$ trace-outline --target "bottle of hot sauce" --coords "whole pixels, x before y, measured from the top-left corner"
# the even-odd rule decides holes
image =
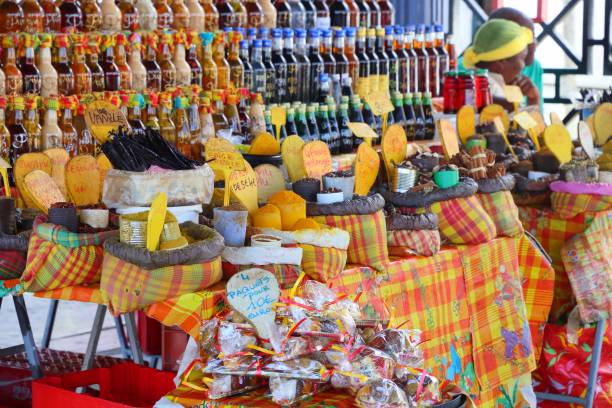
[[[22,45],[25,49],[25,59],[21,65],[21,69],[23,81],[23,94],[29,94],[40,95],[41,89],[41,75],[39,69],[35,66],[34,51],[34,36],[31,34],[22,34]]]
[[[72,33],[76,32],[83,31],[83,14],[81,10],[80,4],[75,0],[64,0],[59,6],[61,17],[61,28],[62,32],[68,33]]]
[[[14,0],[4,0],[0,5],[0,33],[17,33],[23,31],[24,21],[24,15],[22,7]]]
[[[23,31],[27,33],[34,34],[38,33],[43,32],[44,26],[44,11],[41,7],[36,0],[24,0],[21,6],[23,10],[24,18]]]
[[[41,0],[40,5],[44,12],[44,19],[43,21],[44,31],[48,33],[57,32],[61,31],[61,15],[59,9],[56,4],[53,0]]]
[[[143,61],[146,71],[146,88],[151,91],[159,92],[162,90],[161,69],[156,60],[157,36],[153,33],[147,33],[143,38],[145,46],[145,56]]]
[[[97,34],[90,34],[88,38],[88,43],[86,51],[87,53],[87,64],[92,76],[92,92],[100,92],[105,90],[105,84],[104,71],[99,62],[99,52],[100,36]]]
[[[61,100],[62,115],[60,124],[60,128],[62,132],[63,147],[69,154],[71,158],[78,154],[78,135],[72,123],[72,111],[75,99],[72,97],[63,96]]]
[[[6,84],[5,89],[7,95],[20,95],[23,90],[23,76],[16,64],[16,57],[17,35],[5,35],[2,42],[4,50],[5,58],[3,68],[4,71]]]
[[[71,67],[74,75],[75,83],[75,94],[80,95],[92,93],[92,77],[91,72],[85,61],[85,45],[84,47],[85,37],[81,33],[75,40],[75,44],[73,48],[73,62]]]
[[[73,123],[78,136],[78,150],[79,154],[83,154],[96,155],[96,144],[93,136],[87,126],[84,118],[86,106],[94,100],[91,96],[85,96],[80,98],[76,110],[76,114],[73,120]]]
[[[123,33],[118,33],[115,38],[116,38],[115,53],[115,59],[117,67],[120,73],[120,89],[124,90],[128,90],[132,89],[132,71],[130,67],[127,62],[126,48],[129,44],[126,37]]]
[[[164,90],[169,87],[176,87],[176,69],[175,65],[171,62],[170,46],[172,42],[172,34],[166,33],[161,35],[161,39],[160,50],[158,57],[158,61],[161,71],[161,89]]]
[[[190,32],[187,38],[187,45],[188,47],[186,57],[186,63],[189,65],[191,73],[191,85],[197,85],[198,87],[202,87],[202,67],[198,59],[197,50],[199,39],[197,32]]]
[[[67,49],[68,51],[68,38],[66,34],[60,34],[55,37],[55,45],[58,53],[56,63],[55,61],[54,67],[58,74],[58,91],[59,95],[70,95],[74,94],[74,74],[68,62]]]

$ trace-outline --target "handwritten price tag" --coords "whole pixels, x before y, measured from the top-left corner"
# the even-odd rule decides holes
[[[524,96],[520,88],[520,87],[513,85],[506,85],[504,88],[504,92],[506,100],[511,103],[521,103],[523,100]]]
[[[371,139],[378,138],[378,135],[368,124],[360,122],[348,122],[348,126],[355,136],[361,138],[366,139],[370,138]]]
[[[244,160],[241,154],[237,152],[219,151],[213,151],[206,154],[207,160],[214,160],[209,162],[209,164],[215,173],[216,174],[224,175],[228,174],[232,171],[236,170],[240,171],[245,169]]]
[[[407,138],[404,129],[399,125],[391,125],[383,137],[381,145],[383,157],[388,178],[388,180],[391,180],[391,176],[393,169],[393,163],[398,164],[405,160],[407,153]]]
[[[25,187],[34,201],[37,208],[45,213],[47,213],[51,205],[57,202],[65,202],[66,199],[50,175],[43,171],[39,170],[34,170],[25,176],[24,181]]]
[[[457,130],[463,144],[465,144],[468,137],[475,135],[475,124],[476,126],[475,117],[475,111],[473,105],[464,105],[457,113],[456,118],[457,126]]]
[[[327,144],[321,141],[313,141],[305,144],[302,150],[302,155],[306,176],[320,179],[325,174],[332,171],[332,158]]]
[[[269,164],[262,164],[254,168],[254,170],[257,176],[257,191],[259,203],[266,203],[271,195],[277,192],[285,189],[285,180],[282,171],[276,166]]]
[[[257,176],[249,164],[245,162],[245,171],[233,171],[230,175],[225,188],[228,189],[228,184],[230,191],[242,205],[246,207],[250,214],[258,208],[257,183]]]
[[[487,106],[481,111],[479,119],[479,123],[481,124],[493,122],[495,118],[500,118],[502,125],[503,123],[504,133],[507,133],[509,128],[509,123],[510,123],[507,112],[501,105],[496,104],[492,104]]]
[[[368,144],[362,143],[357,150],[355,165],[355,193],[362,196],[366,196],[377,178],[380,165],[380,159],[378,153],[370,146]]]
[[[65,166],[65,173],[66,185],[70,199],[77,206],[98,204],[101,192],[100,171],[96,159],[90,155],[79,155],[71,159]]]
[[[52,165],[52,170],[51,175],[57,185],[62,192],[63,195],[68,196],[65,178],[65,167],[70,159],[70,157],[66,150],[62,148],[54,148],[43,151],[43,153],[51,159]]]
[[[366,96],[366,101],[370,107],[373,114],[377,116],[380,116],[386,113],[394,112],[394,107],[387,92],[383,91],[377,91],[373,92]]]
[[[519,113],[514,116],[514,121],[522,128],[526,130],[535,129],[538,125],[537,123],[534,119],[527,111],[524,111]]]
[[[26,175],[35,170],[39,170],[43,171],[49,175],[51,175],[52,169],[52,163],[49,157],[42,153],[27,153],[22,155],[15,161],[14,172],[15,183],[22,198],[23,198],[25,206],[28,208],[37,208],[36,204],[25,186],[24,180]]]
[[[295,182],[305,177],[304,165],[302,155],[302,149],[305,144],[302,138],[296,135],[292,135],[287,137],[283,142],[281,147],[281,151],[283,163],[286,168],[291,182]]]
[[[126,118],[120,110],[108,101],[102,100],[97,100],[88,105],[84,116],[87,127],[96,140],[102,143],[107,140],[110,132],[118,129],[120,126],[130,130],[130,126]]]
[[[440,138],[442,143],[444,152],[447,159],[451,158],[455,155],[459,153],[459,144],[457,135],[453,126],[451,122],[447,120],[441,119],[438,122],[438,129],[440,134]]]

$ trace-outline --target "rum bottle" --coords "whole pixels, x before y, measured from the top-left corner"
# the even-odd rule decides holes
[[[5,58],[3,68],[5,76],[5,90],[7,95],[20,95],[23,91],[23,76],[16,64],[16,53],[17,39],[16,35],[6,35],[3,39],[3,46],[5,53]]]
[[[44,19],[43,21],[44,31],[48,33],[59,32],[61,29],[61,15],[56,3],[52,0],[41,0],[40,5],[44,12]]]
[[[311,136],[309,131],[307,118],[306,117],[306,106],[307,105],[303,104],[298,107],[297,111],[296,128],[297,132],[296,134],[302,138],[306,142],[314,140]]]
[[[329,8],[325,0],[315,0],[314,4],[316,11],[316,22],[315,27],[321,30],[328,30],[331,26],[331,21]]]
[[[274,5],[277,11],[276,27],[281,28],[290,28],[291,24],[292,12],[291,7],[286,0],[275,0]]]
[[[85,0],[82,2],[83,24],[83,31],[88,33],[91,32],[95,32],[100,30],[102,23],[102,13],[100,8],[95,0]]]
[[[201,43],[203,48],[201,65],[202,67],[202,88],[206,91],[212,91],[217,88],[217,66],[213,58],[212,48],[213,34],[208,32],[200,33]]]
[[[305,23],[305,28],[311,28],[316,26],[316,15],[317,11],[314,5],[312,0],[301,0],[302,5],[304,9]]]
[[[174,17],[173,12],[171,8],[168,4],[166,0],[157,0],[155,4],[157,15],[157,28],[160,30],[166,30],[170,29],[173,25]]]
[[[198,61],[197,54],[196,44],[191,40],[186,57],[186,61],[190,68],[191,74],[191,85],[197,85],[198,87],[202,87],[202,68],[200,62]]]
[[[267,39],[262,40],[263,52],[263,63],[265,67],[266,71],[266,88],[265,93],[261,94],[264,98],[266,103],[270,103],[274,100],[276,93],[276,69],[272,61],[272,41]]]
[[[289,108],[288,110],[287,108],[286,120],[286,124],[285,126],[288,137],[290,135],[297,135],[299,134],[297,128],[297,126],[295,120],[295,109],[293,108]]]
[[[295,29],[306,29],[306,11],[305,9],[299,0],[288,0],[291,11],[291,22],[289,27]]]
[[[412,97],[412,93],[405,93],[403,100],[404,113],[406,122],[406,133],[408,141],[412,141],[416,140],[416,128],[417,130],[416,115],[414,109]]]
[[[30,95],[25,97],[25,112],[24,127],[28,135],[28,141],[31,152],[38,152],[42,150],[42,128],[40,125],[38,115],[38,96]]]
[[[329,9],[331,21],[331,27],[343,28],[350,26],[350,9],[344,0],[332,0],[329,6]]]
[[[155,93],[150,93],[145,96],[145,120],[144,118],[145,127],[159,131],[160,127],[157,110],[159,103],[159,96]]]
[[[103,50],[103,59],[100,65],[104,71],[105,87],[105,91],[118,91],[120,88],[120,72],[114,60],[114,36],[106,35],[102,46]],[[56,65],[56,68],[60,77],[60,93],[62,86],[62,74]]]
[[[381,25],[381,9],[379,5],[377,0],[366,0],[368,6],[370,10],[370,27],[374,27],[374,28],[382,26]]]
[[[203,7],[200,4],[198,0],[187,0],[185,4],[188,10],[189,14],[189,19],[188,30],[198,33],[204,31],[204,17],[205,15]]]
[[[59,9],[61,17],[61,28],[62,32],[68,33],[72,33],[76,32],[83,31],[83,16],[80,5],[76,0],[63,0],[59,6]]]
[[[23,12],[24,18],[23,31],[27,33],[33,34],[37,34],[43,32],[44,28],[44,11],[41,7],[36,0],[24,0],[21,5]]]
[[[423,113],[425,128],[425,140],[433,140],[435,133],[435,123],[433,115],[433,110],[431,98],[431,93],[427,92],[423,95],[422,104]]]
[[[349,25],[347,26],[354,27],[358,27],[359,23],[359,9],[357,5],[354,0],[344,0],[345,3],[349,9]]]
[[[415,31],[414,26],[409,26],[405,32],[405,43],[404,41],[405,50],[408,56],[409,72],[410,81],[409,88],[408,92],[417,92],[419,84],[419,69],[418,56],[413,46],[415,37]]]
[[[84,118],[86,107],[85,103],[79,103],[77,107],[77,113],[73,121],[75,129],[78,135],[78,150],[79,154],[96,155],[96,143],[94,138],[89,130],[87,126]]]
[[[231,136],[236,136],[241,135],[240,117],[237,106],[237,94],[229,93],[226,98],[226,102],[223,111],[228,123],[228,127],[231,131]]]
[[[358,27],[361,28],[367,29],[370,27],[371,13],[370,9],[366,0],[353,0],[356,5],[358,9]]]
[[[22,8],[15,0],[4,0],[0,5],[0,33],[7,34],[15,34],[23,31],[24,23],[24,13]]]
[[[426,51],[428,55],[429,65],[429,88],[426,88],[426,92],[430,92],[432,95],[437,96],[440,94],[440,88],[439,67],[438,54],[434,44],[435,38],[435,34],[431,25],[426,28],[425,47]]]
[[[307,111],[308,131],[310,136],[310,140],[315,141],[321,139],[316,115],[316,104],[311,104],[307,106]]]
[[[283,38],[282,40],[283,30],[279,29],[272,29],[272,35],[273,41],[272,60],[275,70],[275,78],[273,95],[271,102],[282,104],[286,99],[287,93],[287,64],[285,59],[283,56]]]
[[[160,134],[165,140],[174,145],[176,145],[176,128],[174,123],[171,117],[172,103],[171,96],[167,94],[163,94],[160,98],[159,111],[159,120]]]
[[[144,97],[140,94],[129,94],[128,109],[128,122],[132,130],[133,135],[145,135],[145,126],[142,121],[141,114],[141,110],[144,103]]]
[[[151,91],[160,92],[162,88],[161,69],[159,65],[156,61],[156,37],[153,33],[149,33],[143,38],[145,45],[145,56],[142,62],[146,70],[146,88]]]
[[[92,76],[92,92],[101,92],[105,90],[105,83],[104,72],[99,62],[99,36],[96,34],[94,34],[89,36],[88,44],[86,49],[87,53],[87,64]],[[58,76],[58,83],[59,81],[59,74]]]
[[[285,98],[285,102],[290,102],[298,100],[298,91],[299,87],[298,76],[298,61],[294,54],[293,41],[293,30],[289,28],[283,29],[283,57],[284,57],[287,69],[287,89]]]
[[[266,67],[263,62],[262,57],[262,40],[257,39],[253,41],[253,45],[251,57],[251,62],[253,75],[253,79],[250,91],[255,94],[264,95],[266,91]]]
[[[327,144],[331,151],[333,139],[332,141],[333,136],[331,130],[328,117],[328,109],[327,105],[323,104],[319,108],[317,115],[317,125],[319,132],[319,139],[323,142]]]
[[[60,128],[62,132],[62,139],[63,147],[71,157],[78,155],[78,135],[72,123],[72,118],[73,98],[65,96],[61,98],[62,115],[60,124]]]
[[[58,117],[57,113],[59,108],[59,104],[57,98],[53,97],[46,100],[46,110],[44,116],[44,121],[42,129],[42,149],[46,150],[54,148],[63,148],[62,137],[62,131],[58,124]]]
[[[378,57],[379,61],[379,72],[378,70],[379,77],[379,81],[378,90],[381,91],[388,92],[390,80],[389,74],[390,72],[390,60],[389,56],[385,53],[385,29],[380,27],[376,29],[376,53]]]
[[[68,38],[64,33],[56,36],[57,62],[53,65],[58,74],[58,89],[59,95],[70,95],[74,94],[74,74],[68,62],[67,52],[68,42]],[[112,52],[112,46],[111,48],[111,54]]]
[[[116,5],[114,0],[102,0],[101,8],[102,16],[102,25],[101,27],[102,31],[117,32],[121,30],[121,26],[122,20],[121,12],[118,6]]]
[[[418,76],[418,81],[416,84],[416,89],[421,92],[429,89],[430,83],[429,73],[430,71],[429,67],[430,61],[429,56],[425,48],[425,29],[424,25],[419,25],[417,28],[415,38],[413,42],[413,48],[417,56]]]
[[[133,0],[119,0],[119,8],[121,12],[122,17],[121,22],[121,29],[124,31],[137,31],[139,26],[139,16],[137,8],[133,5]]]
[[[310,84],[309,82],[310,68],[310,62],[307,55],[306,31],[302,29],[295,30],[296,40],[295,55],[298,65],[297,76],[298,90],[297,101],[308,101],[308,96]]]
[[[142,41],[138,33],[132,33],[129,38],[131,45],[130,53],[128,59],[128,63],[132,73],[132,87],[137,92],[144,92],[147,86],[147,71],[144,65],[143,65],[141,57]]]
[[[399,92],[403,94],[409,91],[411,74],[408,54],[404,46],[404,28],[400,26],[396,26],[394,32],[395,36],[394,43],[394,51],[397,56],[398,66],[398,84]]]
[[[336,63],[335,59],[332,54],[332,29],[327,29],[322,31],[321,52],[321,56],[324,62],[324,72],[328,74],[330,77],[335,74],[336,68]]]
[[[349,27],[345,29],[346,41],[344,51],[344,53],[348,61],[348,74],[351,79],[352,87],[352,92],[355,93],[358,91],[357,84],[358,86],[359,72],[359,60],[356,54],[356,29],[353,27]]]
[[[120,75],[120,89],[127,90],[132,89],[132,71],[130,67],[127,62],[126,47],[128,43],[127,39],[123,33],[118,33],[115,38],[116,38],[116,42],[115,55],[117,68],[119,69]]]
[[[345,54],[345,34],[344,29],[336,29],[334,35],[334,40],[332,50],[332,54],[335,61],[335,70],[334,74],[339,75],[341,82],[344,77],[349,76],[349,61]]]
[[[356,92],[360,97],[364,98],[369,94],[370,84],[370,61],[366,51],[366,29],[361,27],[357,31],[356,52],[356,56],[358,60],[358,75],[354,78],[354,82],[356,85]]]
[[[23,125],[24,98],[20,96],[13,96],[11,106],[12,110],[8,122],[7,127],[11,136],[10,141],[10,153],[9,155],[10,159],[9,163],[13,166],[15,162],[21,155],[29,152],[28,135]]]
[[[222,130],[229,128],[229,123],[227,118],[224,113],[224,100],[223,102],[224,95],[219,91],[213,91],[213,96],[214,108],[212,112],[212,117],[215,130],[215,134]]]
[[[249,143],[258,135],[266,131],[266,125],[264,111],[264,107],[263,100],[261,94],[251,94],[251,104],[249,114],[251,124],[249,137],[244,142]]]
[[[203,8],[204,12],[204,30],[207,32],[213,32],[219,29],[219,13],[215,5],[213,4],[213,0],[201,0],[201,4]]]
[[[389,72],[389,87],[390,95],[398,91],[399,87],[399,80],[400,60],[399,56],[395,51],[395,46],[394,27],[388,25],[385,29],[385,52],[387,56],[388,60]]]
[[[243,4],[241,0],[229,0],[235,15],[235,23],[234,28],[243,27],[243,28],[247,26],[247,11]]]
[[[419,91],[419,93],[414,94],[413,103],[415,115],[415,140],[425,140],[427,135],[425,120],[426,119],[422,103],[422,95]]]
[[[39,69],[35,66],[34,45],[34,37],[30,34],[23,34],[23,45],[25,48],[25,59],[21,66],[22,79],[23,85],[23,94],[29,94],[40,95],[41,91],[41,75]]]
[[[348,104],[341,104],[339,113],[338,118],[338,124],[340,140],[340,153],[343,154],[351,153],[353,150],[353,136],[351,131],[348,127],[348,123],[350,122],[348,112]]]
[[[165,90],[169,87],[176,87],[176,79],[177,73],[175,65],[171,62],[170,45],[172,42],[172,35],[168,33],[162,34],[161,43],[161,48],[160,53],[158,57],[158,63],[160,67],[161,73],[161,89]]]
[[[240,32],[230,32],[230,43],[228,55],[228,61],[230,68],[230,86],[234,89],[242,88],[244,85],[244,65],[240,58],[239,49],[239,45],[241,38]]]
[[[202,129],[200,121],[199,108],[198,106],[199,98],[197,94],[193,92],[192,97],[188,99],[189,105],[187,109],[187,117],[189,124],[190,137],[189,142],[190,148],[188,157],[194,160],[199,160],[202,156],[202,146],[201,142],[202,138]]]
[[[328,119],[330,127],[331,139],[331,145],[330,149],[332,154],[335,155],[341,154],[342,144],[342,140],[340,135],[338,123],[336,117],[336,104],[332,103],[328,105]]]
[[[214,53],[213,55],[214,61],[217,67],[217,89],[222,89],[220,90],[228,89],[230,85],[230,66],[228,62],[225,57],[225,43],[222,35],[216,35],[213,43],[214,49]]]
[[[366,51],[369,63],[369,84],[368,91],[371,93],[379,90],[380,81],[380,77],[382,73],[380,71],[380,65],[385,63],[380,61],[377,53],[376,52],[376,29],[372,28],[367,30],[367,34]]]
[[[257,0],[246,0],[244,6],[246,10],[247,14],[247,27],[258,28],[263,25],[264,19],[264,14],[262,6],[258,4]]]
[[[74,46],[73,55],[74,57],[72,67],[71,67],[74,75],[75,93],[78,95],[90,94],[92,91],[92,77],[91,72],[86,63],[85,58],[85,48],[82,41]],[[125,89],[130,89],[130,87],[126,87]]]
[[[438,68],[439,88],[439,92],[436,96],[440,96],[442,92],[443,88],[443,84],[444,78],[445,73],[449,71],[449,56],[444,43],[444,31],[442,25],[435,25],[435,36],[434,45],[436,52],[438,56]]]
[[[176,86],[182,87],[191,85],[191,67],[186,60],[186,52],[185,45],[187,41],[185,33],[181,31],[174,34],[174,52],[173,61],[176,71]]]
[[[176,130],[176,147],[184,156],[191,157],[191,135],[189,127],[189,123],[186,111],[188,104],[186,97],[177,97],[174,98],[174,110],[173,119]]]
[[[378,5],[380,9],[380,22],[381,26],[389,26],[395,24],[395,8],[390,0],[378,0]]]
[[[237,19],[234,13],[234,9],[233,9],[231,4],[226,0],[216,0],[216,7],[218,11],[219,19],[219,29],[223,30],[227,27],[233,27],[237,26]]]
[[[201,130],[201,138],[200,142],[203,146],[209,139],[215,137],[215,131],[214,124],[212,118],[211,112],[210,99],[206,97],[201,97],[200,99],[199,110]],[[200,160],[203,156],[203,148],[202,151],[200,158]]]
[[[243,65],[243,75],[244,79],[243,84],[243,88],[246,88],[250,92],[253,87],[254,75],[253,71],[253,67],[249,60],[249,43],[245,40],[241,40],[239,44],[240,54],[240,59]]]
[[[185,30],[189,28],[190,20],[190,15],[189,10],[185,4],[183,0],[173,0],[170,6],[172,10],[173,15],[173,19],[172,28],[176,30]]]
[[[324,71],[325,62],[320,53],[320,38],[319,40],[320,30],[316,29],[308,29],[309,45],[309,52],[308,57],[310,64],[310,72],[307,79],[310,91],[307,100],[309,102],[317,101],[320,85],[320,81],[319,83],[320,76]]]

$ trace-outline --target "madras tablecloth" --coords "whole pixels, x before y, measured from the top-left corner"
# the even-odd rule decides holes
[[[457,384],[480,402],[479,406],[485,406],[496,401],[506,406],[514,406],[514,401],[501,401],[513,394],[512,389],[517,378],[525,377],[535,367],[534,360],[541,347],[541,329],[545,323],[552,298],[554,275],[552,268],[526,237],[522,235],[519,239],[501,238],[483,245],[446,248],[433,257],[417,257],[391,260],[380,274],[368,267],[350,266],[331,282],[332,286],[341,292],[357,295],[364,314],[368,317],[393,317],[394,324],[423,329],[425,341],[422,345],[426,359],[426,367],[432,374]],[[147,308],[145,313],[166,325],[177,325],[197,338],[199,334],[198,320],[210,318],[225,308],[224,282],[204,291],[158,303]]]

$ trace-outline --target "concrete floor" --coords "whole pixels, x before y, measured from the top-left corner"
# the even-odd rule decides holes
[[[50,345],[52,349],[78,352],[85,352],[96,308],[95,304],[67,301],[60,301],[56,316],[54,329]],[[0,310],[0,348],[21,344],[21,334],[16,316],[12,297],[4,297]],[[41,343],[49,306],[51,300],[34,297],[30,294],[25,294],[24,297],[34,335],[34,339],[37,345]],[[101,334],[98,349],[99,354],[118,356],[119,344],[114,325],[114,321],[108,312],[105,317],[104,328]]]

